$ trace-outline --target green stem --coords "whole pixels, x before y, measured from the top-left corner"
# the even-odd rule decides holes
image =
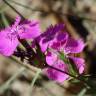
[[[78,96],[85,96],[86,92],[87,92],[87,88],[83,88],[77,95]]]
[[[29,91],[30,89],[30,96],[32,96],[32,90],[35,83],[38,77],[41,72],[41,69],[38,69],[36,74],[33,79],[31,83],[30,87]]]
[[[9,25],[9,23],[4,13],[2,11],[1,17],[5,27],[8,27]]]
[[[48,67],[58,71],[68,75],[71,77],[72,77],[80,81],[81,82],[83,82],[87,89],[88,88],[92,88],[91,84],[90,86],[89,83],[82,79],[77,77],[77,76],[74,75],[66,72],[54,67],[47,64]]]
[[[9,6],[11,8],[18,14],[22,17],[22,19],[26,20],[25,19],[25,17],[21,14],[10,4],[5,0],[2,1]]]

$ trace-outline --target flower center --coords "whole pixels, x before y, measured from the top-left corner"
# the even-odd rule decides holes
[[[15,28],[10,29],[10,30],[7,34],[7,38],[11,40],[11,41],[16,39],[18,35],[18,26]]]

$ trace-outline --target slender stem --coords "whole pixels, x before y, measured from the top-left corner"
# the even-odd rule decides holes
[[[26,49],[29,54],[30,55],[31,55],[35,56],[35,52],[33,51],[31,47],[26,40],[22,39],[24,40],[20,40],[19,38],[19,40]]]
[[[84,83],[86,87],[91,88],[89,87],[93,87],[92,86],[88,84],[85,80],[79,78],[71,74],[61,70],[55,67],[51,66],[47,64],[48,67],[58,71],[68,75]]]
[[[41,69],[38,69],[35,76],[34,77],[31,83],[30,88],[33,88],[34,84],[38,77],[41,72]]]
[[[2,12],[1,17],[5,27],[8,27],[9,25],[9,23],[4,13],[5,12]]]
[[[38,69],[36,73],[36,74],[32,80],[29,91],[30,95],[31,96],[32,96],[32,90],[35,83],[39,76],[41,72],[41,69]]]
[[[18,64],[25,67],[26,68],[33,72],[38,72],[36,71],[40,68],[37,68],[28,64],[26,63],[28,62],[23,62],[23,63],[20,61],[15,58],[17,57],[12,56],[9,58],[17,62],[17,64]]]
[[[83,88],[77,95],[78,96],[84,96],[86,94],[87,90],[87,88]]]
[[[35,8],[37,9],[34,9],[30,7],[25,5],[12,0],[8,0],[11,2],[17,5],[25,8],[32,11],[42,12],[46,12],[44,10],[39,8],[40,9]]]
[[[18,14],[22,17],[22,19],[26,20],[25,19],[25,17],[21,14],[10,4],[5,0],[2,1],[9,6],[11,8]]]

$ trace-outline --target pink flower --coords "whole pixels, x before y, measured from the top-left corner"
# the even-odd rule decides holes
[[[61,29],[65,29],[64,28],[63,24],[61,28],[60,26],[62,25],[56,25],[53,27],[51,27],[50,31],[49,29],[47,30],[45,35],[42,35],[40,40],[39,43],[42,51],[45,52],[47,51],[46,58],[46,60],[47,64],[62,70],[66,72],[69,72],[70,71],[69,66],[66,61],[67,60],[71,60],[76,67],[78,71],[78,73],[82,74],[84,70],[84,59],[78,57],[74,57],[74,54],[79,53],[83,51],[84,47],[85,46],[83,41],[81,39],[77,40],[74,39],[69,36],[67,32],[66,34],[66,30],[65,32]],[[62,82],[70,77],[66,74],[60,72],[56,70],[49,67],[48,67],[44,69],[45,74],[51,79],[56,81],[58,82]],[[52,35],[47,35],[50,33]],[[66,56],[66,60],[65,59]]]
[[[22,23],[20,23],[21,19],[20,17],[17,17],[14,24],[10,27],[6,28],[3,30],[1,30],[0,35],[0,53],[5,56],[9,56],[13,54],[16,49],[16,47],[17,47],[19,43],[18,38],[23,39],[33,39],[37,37],[39,34],[40,36],[40,32],[39,23],[36,21],[30,21],[26,20]]]

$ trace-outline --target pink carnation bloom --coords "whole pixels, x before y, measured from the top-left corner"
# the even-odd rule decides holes
[[[26,20],[22,23],[20,23],[21,19],[20,17],[17,17],[14,24],[10,27],[7,28],[3,30],[1,30],[0,35],[0,53],[5,56],[9,56],[13,54],[15,50],[19,43],[18,38],[19,37],[21,39],[33,39],[37,37],[39,34],[40,36],[40,32],[39,23],[36,21],[30,21]]]
[[[63,71],[68,72],[68,64],[65,64],[67,63],[63,61],[60,57],[60,53],[62,53],[68,58],[66,59],[71,59],[73,61],[77,68],[79,73],[82,74],[84,70],[84,59],[77,57],[79,58],[72,56],[70,56],[70,54],[74,54],[79,53],[83,51],[84,47],[85,46],[83,41],[81,40],[76,40],[70,37],[69,37],[68,33],[62,31],[63,28],[64,29],[64,26],[62,26],[62,28],[60,26],[62,25],[57,25],[52,28],[54,29],[54,30],[52,30],[46,31],[48,35],[49,32],[51,35],[51,36],[45,35],[45,36],[40,39],[41,41],[39,43],[42,51],[45,52],[47,51],[46,60],[47,64],[57,68]],[[70,77],[68,75],[63,73],[51,68],[48,67],[44,69],[45,74],[51,79],[56,81],[58,82],[62,82]],[[53,37],[52,35],[52,31],[54,33],[56,34]],[[50,37],[52,37],[51,40]],[[57,30],[56,30],[55,29],[59,29]],[[54,31],[55,30],[56,31],[55,32]]]

